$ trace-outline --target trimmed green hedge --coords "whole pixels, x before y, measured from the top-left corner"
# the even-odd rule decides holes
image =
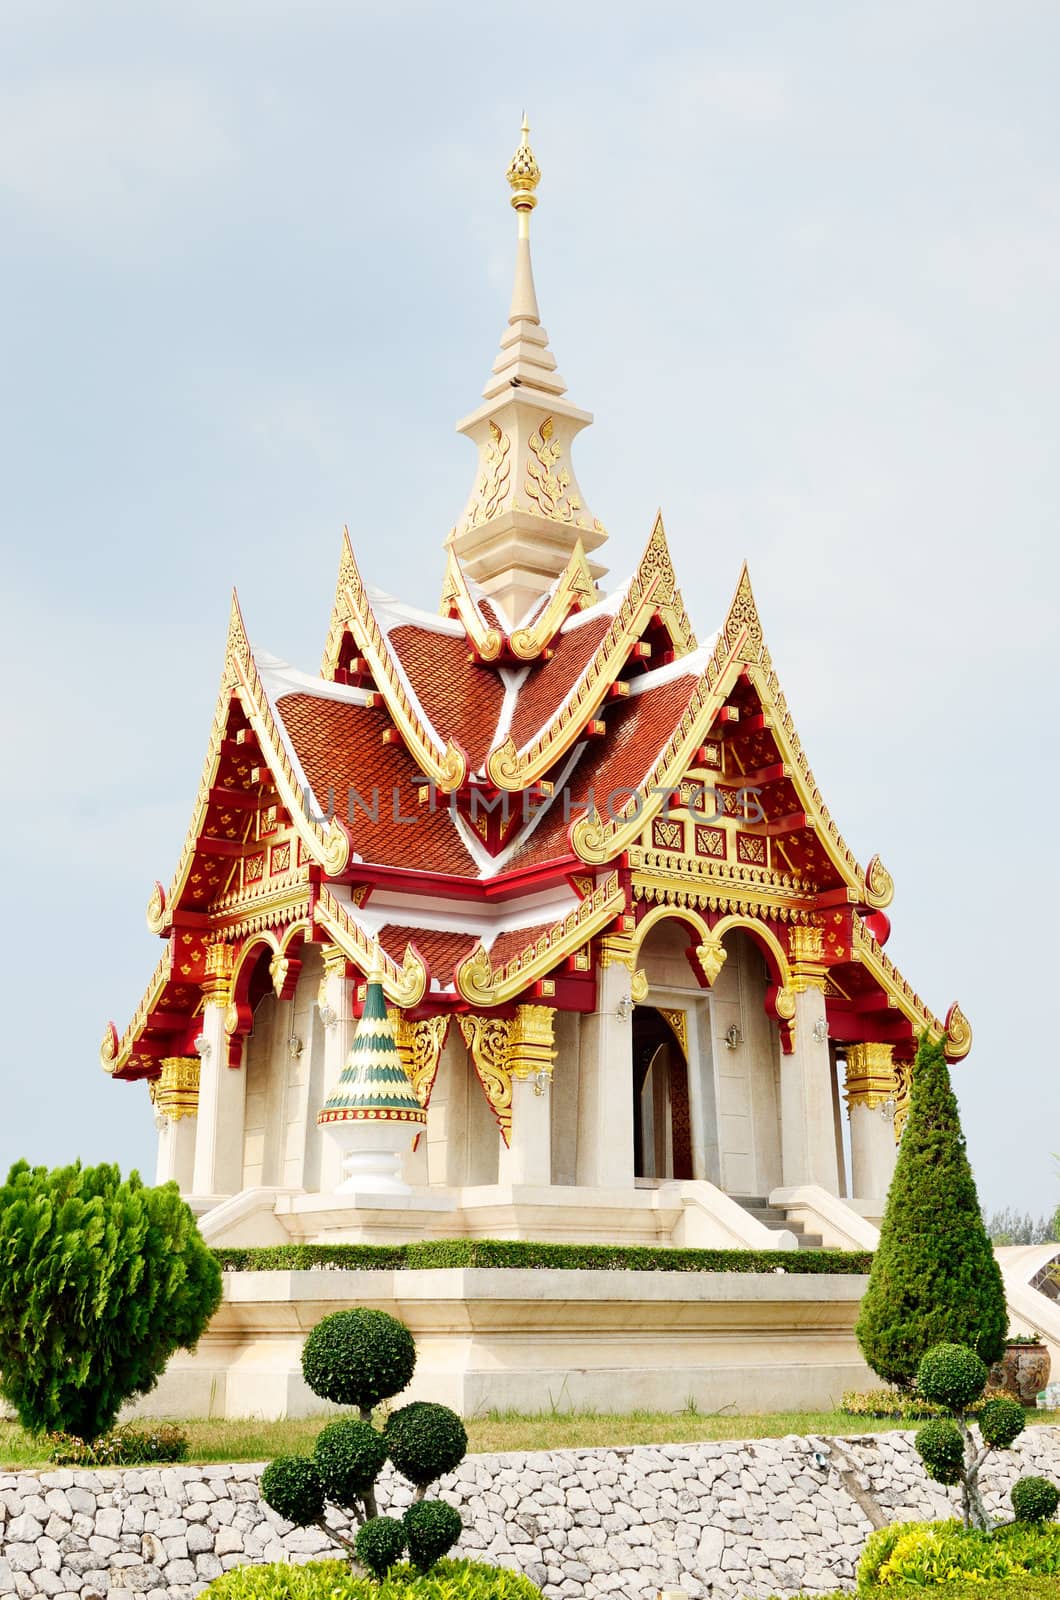
[[[540,1591],[525,1575],[467,1560],[442,1560],[425,1576],[404,1564],[393,1567],[382,1581],[354,1575],[345,1561],[316,1561],[301,1565],[276,1564],[239,1567],[214,1580],[204,1592],[216,1600],[541,1600]]]
[[[708,1249],[457,1239],[393,1245],[345,1244],[304,1244],[218,1249],[213,1253],[225,1271],[330,1269],[391,1271],[446,1268],[506,1268],[705,1272],[759,1272],[867,1274],[871,1269],[872,1253],[816,1250],[776,1250]]]

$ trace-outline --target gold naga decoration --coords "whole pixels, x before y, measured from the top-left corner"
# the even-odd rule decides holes
[[[397,1048],[419,1104],[426,1110],[429,1104],[451,1018],[446,1013],[413,1022],[401,1013],[393,1013],[397,1025],[396,1040]]]
[[[314,920],[366,977],[375,963],[379,965],[384,996],[391,1004],[403,1009],[409,1009],[419,1004],[426,992],[427,970],[410,942],[406,947],[401,966],[397,965],[378,943],[350,914],[346,907],[326,885],[322,883],[314,911]]]
[[[199,839],[216,782],[233,699],[237,697],[258,741],[283,806],[288,812],[307,857],[329,876],[341,875],[349,860],[350,838],[338,816],[325,827],[310,815],[302,788],[289,758],[254,661],[238,601],[233,591],[222,679],[195,804],[178,864],[168,892],[158,883],[154,884],[147,908],[148,928],[155,933],[163,933],[171,921],[171,911],[178,903],[192,868]]]
[[[518,791],[541,777],[581,738],[586,723],[599,707],[627,661],[633,645],[639,641],[652,616],[658,611],[669,631],[676,651],[681,655],[695,648],[695,637],[679,596],[661,518],[657,520],[636,573],[631,579],[621,605],[594,654],[546,728],[519,751],[510,735],[491,752],[486,765],[490,777],[499,790]]]
[[[514,630],[510,637],[509,644],[513,654],[522,660],[528,661],[536,659],[553,638],[570,612],[577,607],[591,606],[597,598],[596,586],[590,570],[581,539],[579,538],[566,568],[547,603],[535,620],[528,625]]]
[[[617,872],[613,872],[585,899],[498,970],[494,970],[488,951],[481,942],[456,968],[455,978],[458,991],[468,1002],[496,1006],[514,998],[605,927],[625,904],[625,895]]]
[[[378,623],[350,545],[348,529],[345,529],[335,600],[321,671],[323,676],[333,680],[344,631],[348,628],[384,700],[388,713],[425,778],[430,779],[441,793],[450,793],[460,788],[467,774],[467,755],[452,737],[442,749],[427,728],[406,689],[393,658],[385,635]]]
[[[503,650],[504,634],[500,629],[486,624],[472,596],[455,550],[450,547],[440,606],[441,616],[451,616],[455,610],[476,653],[483,662],[496,661]]]

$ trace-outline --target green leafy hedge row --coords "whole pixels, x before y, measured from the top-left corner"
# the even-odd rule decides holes
[[[216,1600],[541,1600],[540,1590],[522,1574],[465,1560],[442,1560],[426,1576],[405,1565],[395,1566],[382,1581],[353,1575],[348,1564],[341,1561],[316,1561],[300,1566],[277,1564],[237,1568],[212,1581],[205,1593]]]
[[[391,1271],[446,1268],[506,1268],[705,1272],[759,1272],[868,1274],[872,1260],[871,1252],[792,1250],[705,1249],[458,1239],[391,1245],[345,1244],[324,1245],[304,1244],[217,1249],[214,1254],[225,1271],[320,1269],[381,1270]]]

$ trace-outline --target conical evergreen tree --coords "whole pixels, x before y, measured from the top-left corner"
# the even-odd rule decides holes
[[[931,1347],[944,1342],[970,1346],[988,1364],[1001,1357],[1007,1329],[1007,1311],[1000,1271],[985,1229],[942,1045],[922,1036],[914,1068],[909,1115],[900,1146],[867,1290],[855,1330],[866,1361],[881,1378],[905,1388],[912,1386],[920,1360]]]

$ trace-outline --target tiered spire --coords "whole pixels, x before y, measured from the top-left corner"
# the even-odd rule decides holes
[[[529,126],[524,114],[521,140],[506,173],[518,222],[516,263],[511,307],[497,357],[483,391],[485,404],[457,425],[480,449],[474,488],[462,519],[449,537],[467,577],[481,585],[514,627],[567,567],[579,537],[587,553],[601,546],[607,533],[585,505],[570,459],[572,440],[593,417],[570,404],[541,322],[532,270],[529,230],[541,173],[529,140]],[[599,578],[606,569],[590,561],[593,578]]]

